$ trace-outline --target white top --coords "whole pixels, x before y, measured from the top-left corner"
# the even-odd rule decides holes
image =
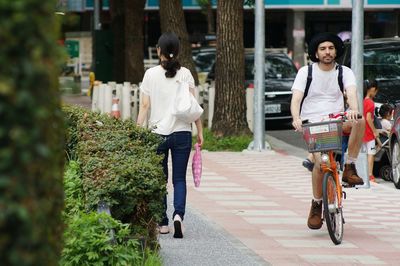
[[[189,70],[185,67],[181,67],[173,78],[168,78],[165,76],[166,70],[160,65],[147,69],[140,87],[141,92],[150,97],[151,112],[149,122],[149,127],[153,129],[152,131],[158,134],[165,135],[169,135],[174,132],[183,131],[191,131],[191,124],[179,120],[171,114],[172,108],[177,90],[179,87],[178,81],[182,80],[188,82],[190,87],[194,87],[194,80]]]
[[[331,113],[338,113],[344,111],[343,95],[338,84],[338,70],[335,68],[329,71],[324,71],[320,69],[317,63],[313,63],[312,76],[312,81],[307,96],[304,100],[300,116],[303,121],[307,119],[311,122],[318,122],[322,120]],[[304,93],[306,87],[308,72],[308,66],[303,66],[298,73],[292,87],[292,91],[297,90]],[[356,84],[355,77],[351,69],[345,66],[342,66],[343,70],[343,78],[344,92],[351,86],[355,86]]]
[[[382,119],[381,121],[382,129],[387,131],[390,132],[392,127],[392,123],[387,119]]]

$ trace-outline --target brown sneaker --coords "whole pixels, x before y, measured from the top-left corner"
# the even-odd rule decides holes
[[[351,186],[358,185],[362,185],[364,184],[363,179],[358,176],[356,168],[354,163],[350,163],[352,164],[345,164],[345,166],[342,177],[342,181],[350,185]]]
[[[312,201],[311,207],[310,211],[307,224],[310,229],[319,229],[321,228],[323,223],[322,220],[322,201],[320,202],[319,203],[313,200]]]

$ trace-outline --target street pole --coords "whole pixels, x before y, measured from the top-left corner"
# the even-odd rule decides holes
[[[353,0],[352,9],[352,19],[351,62],[351,67],[355,75],[356,81],[357,92],[358,100],[358,108],[361,113],[363,113],[363,72],[364,62],[363,58],[364,42],[364,0]],[[359,175],[363,178],[364,184],[363,186],[359,186],[357,187],[369,188],[370,186],[369,182],[368,167],[368,163],[367,154],[365,150],[361,149],[358,155],[356,166]]]
[[[358,102],[358,107],[360,112],[363,113],[363,70],[364,62],[363,58],[364,42],[364,0],[353,0],[352,9],[352,24],[351,57],[351,68],[355,74],[357,90]]]
[[[253,151],[260,151],[265,150],[265,101],[264,97],[265,93],[265,13],[264,0],[256,0],[255,3],[255,71],[254,81],[255,83],[254,91],[254,123],[253,134],[254,138],[253,143]]]
[[[100,3],[99,1],[101,0],[94,0],[94,30],[99,30],[101,29],[100,18]]]

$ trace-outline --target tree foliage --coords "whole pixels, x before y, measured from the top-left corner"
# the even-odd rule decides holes
[[[0,261],[2,265],[57,265],[61,249],[63,225],[61,219],[61,213],[63,206],[63,192],[62,181],[64,158],[63,148],[64,130],[59,103],[58,80],[59,60],[62,56],[55,42],[59,31],[54,12],[56,0],[0,0],[0,66],[0,201]]]

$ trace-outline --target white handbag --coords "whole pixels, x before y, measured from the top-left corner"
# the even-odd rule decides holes
[[[203,112],[202,106],[200,106],[195,98],[189,90],[189,83],[184,81],[177,81],[179,85],[175,98],[173,107],[172,108],[172,114],[178,119],[185,122],[190,123],[194,122],[200,117]]]

